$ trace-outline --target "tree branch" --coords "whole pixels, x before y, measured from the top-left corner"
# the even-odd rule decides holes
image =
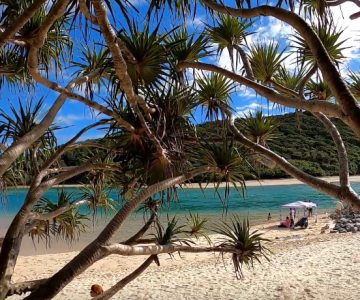
[[[301,17],[294,13],[281,8],[264,5],[249,9],[235,9],[215,2],[211,0],[203,0],[203,3],[209,8],[218,12],[238,17],[250,18],[260,16],[272,16],[290,25],[299,32],[299,33],[305,40],[314,56],[321,71],[333,94],[336,98],[342,110],[348,118],[347,122],[357,136],[360,137],[360,118],[357,117],[360,115],[360,108],[355,98],[350,91],[338,70],[332,62],[330,57],[318,36],[310,26]],[[323,112],[327,114],[324,110]]]
[[[39,287],[39,286],[45,282],[46,282],[47,278],[43,278],[45,279],[41,279],[35,280],[22,282],[11,284],[10,289],[9,289],[7,294],[6,297],[9,297],[13,295],[21,295],[25,293],[30,292],[34,290]]]
[[[117,42],[117,37],[108,20],[106,10],[101,0],[94,0],[93,3],[96,15],[100,29],[111,52],[116,73],[122,88],[126,95],[131,108],[134,110],[139,118],[142,125],[151,141],[153,141],[157,149],[158,153],[167,159],[166,151],[165,150],[158,139],[149,128],[142,113],[139,108],[140,106],[150,120],[151,119],[150,114],[156,111],[149,108],[144,100],[141,96],[135,94],[133,87],[132,81],[127,71],[127,66],[122,54],[118,43]]]
[[[156,218],[157,216],[156,212],[153,211],[150,217],[141,229],[135,234],[131,237],[122,243],[128,245],[132,245],[138,241],[147,231],[150,227]]]
[[[310,70],[308,72],[302,79],[299,84],[298,90],[299,88],[299,94],[301,98],[304,98],[304,90],[305,86],[307,83],[315,73],[318,67],[315,63]]]
[[[65,102],[66,98],[66,95],[60,95],[54,103],[40,123],[27,133],[15,141],[14,144],[9,147],[1,154],[0,159],[0,177],[6,172],[9,167],[17,158],[20,155],[35,141],[40,138],[53,122],[57,114]],[[88,75],[74,79],[67,85],[66,89],[71,90],[76,85],[86,82],[96,74],[92,73]]]
[[[79,8],[80,10],[86,18],[87,19],[95,25],[99,25],[98,24],[97,18],[93,15],[91,13],[87,5],[85,0],[79,0]]]
[[[155,254],[154,257],[152,254],[146,261],[130,274],[118,282],[113,286],[97,297],[94,298],[94,300],[105,300],[109,299],[119,291],[122,289],[129,283],[135,279],[143,273],[151,264],[156,258]]]
[[[243,49],[243,48],[236,44],[232,46],[238,51],[238,52],[240,56],[243,63],[247,78],[253,81],[255,81],[255,77],[252,69],[251,66],[250,62],[247,55]]]
[[[350,187],[349,177],[349,173],[348,158],[346,149],[344,143],[340,134],[338,130],[331,120],[321,113],[314,113],[314,115],[317,119],[321,121],[328,132],[331,136],[334,142],[337,149],[338,158],[339,166],[339,173],[340,183],[341,187]]]
[[[65,153],[68,148],[72,145],[87,131],[95,127],[107,123],[104,121],[100,121],[86,127],[82,129],[72,138],[67,142],[58,148],[56,152],[43,164],[42,169],[43,170],[45,170],[51,167],[51,165],[55,163],[63,153]]]
[[[51,220],[71,210],[79,207],[84,205],[88,205],[92,203],[88,200],[84,199],[85,200],[80,200],[74,203],[66,205],[48,213],[43,213],[31,212],[29,216],[29,220],[39,220],[46,221]]]
[[[211,252],[230,253],[243,254],[243,251],[234,247],[217,246],[207,247],[197,247],[178,245],[150,245],[136,246],[132,246],[121,244],[111,244],[113,245],[103,246],[108,255],[115,254],[125,256],[153,255],[157,255],[166,253],[168,254],[176,252],[195,253]]]
[[[358,195],[349,187],[341,187],[337,186],[319,178],[312,176],[306,173],[294,166],[290,163],[284,158],[267,148],[253,142],[244,136],[236,127],[233,123],[230,123],[229,126],[236,140],[237,140],[247,147],[253,150],[269,159],[274,162],[283,170],[290,175],[302,182],[312,187],[329,195],[345,201],[354,206],[360,209],[360,199]]]
[[[46,1],[47,0],[37,0],[31,5],[15,20],[0,34],[0,47],[2,47],[6,42],[8,40],[14,37],[14,36],[30,19],[34,14]]]
[[[109,47],[109,49],[112,54],[114,64],[117,76],[124,91],[131,107],[137,112],[137,106],[139,105],[143,110],[146,114],[150,114],[154,112],[154,110],[149,108],[144,100],[139,96],[134,93],[132,81],[127,71],[126,63],[121,53],[119,46],[116,41],[117,41],[117,37],[108,20],[106,10],[101,0],[93,0],[92,2],[94,7],[97,20],[101,31],[104,36],[105,40]]]
[[[205,63],[197,62],[179,62],[179,68],[194,68],[214,72],[221,74],[234,81],[247,86],[254,89],[257,93],[267,98],[271,101],[275,103],[283,105],[300,109],[304,109],[313,112],[323,112],[327,115],[344,119],[346,119],[342,112],[336,104],[331,103],[327,101],[308,101],[300,99],[293,97],[289,97],[282,95],[267,87],[250,80],[240,75],[235,74],[232,72],[217,66]]]

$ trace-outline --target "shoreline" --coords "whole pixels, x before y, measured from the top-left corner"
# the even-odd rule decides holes
[[[294,178],[281,178],[277,179],[270,179],[248,180],[245,181],[245,186],[248,187],[275,186],[290,185],[301,185],[306,184]],[[86,184],[66,184],[62,185],[54,185],[53,188],[78,188],[86,186]],[[339,176],[328,176],[326,177],[316,177],[331,183],[339,183]],[[189,189],[200,188],[199,183],[187,183],[180,186],[184,189]],[[349,177],[351,183],[360,182],[360,175],[353,175]],[[214,188],[215,183],[202,183],[202,188]],[[18,185],[20,186],[13,186],[7,188],[9,189],[28,189],[29,186]],[[225,183],[221,183],[219,187],[225,187]],[[238,188],[242,185],[237,184]]]

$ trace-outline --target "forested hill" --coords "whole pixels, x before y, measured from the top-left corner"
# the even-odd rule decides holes
[[[306,172],[316,176],[329,176],[338,174],[338,164],[336,147],[330,136],[326,131],[321,123],[314,117],[308,113],[304,113],[297,117],[292,113],[290,114],[276,116],[274,117],[280,121],[280,125],[276,133],[277,137],[273,140],[268,142],[269,147],[277,153],[283,156],[291,162]],[[350,175],[360,174],[360,141],[354,136],[349,128],[343,123],[339,121],[334,121],[340,132],[345,143],[348,152]],[[286,173],[277,168],[273,169],[262,168],[259,174],[261,178],[275,178],[288,177]],[[208,124],[204,124],[200,127],[206,127]]]
[[[338,164],[336,147],[330,136],[319,121],[310,114],[304,113],[297,117],[293,114],[289,114],[276,116],[274,118],[278,119],[280,123],[276,133],[276,138],[268,142],[269,147],[274,151],[284,157],[304,171],[315,176],[325,176],[338,175]],[[345,142],[348,153],[350,173],[351,175],[360,174],[360,141],[354,136],[349,128],[340,121],[335,122]],[[256,171],[259,178],[280,178],[289,177],[286,173],[277,168],[271,169],[264,167],[257,166]],[[86,149],[83,148],[67,153],[64,158],[65,165],[75,165],[79,163],[79,157],[86,155]],[[217,126],[213,123],[206,123],[197,126],[199,136],[203,137],[210,132],[212,133],[222,126]],[[73,179],[70,183],[85,182],[81,176]]]

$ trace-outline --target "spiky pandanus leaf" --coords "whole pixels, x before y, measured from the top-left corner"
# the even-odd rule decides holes
[[[285,65],[281,65],[281,66],[278,71],[274,76],[274,81],[278,84],[288,89],[298,92],[299,88],[299,85],[307,72],[307,69],[305,68],[298,70],[291,71],[287,69]],[[291,97],[292,93],[290,93],[285,90],[277,90],[281,93],[287,94]]]
[[[187,238],[184,234],[185,232],[186,234],[185,225],[178,225],[178,219],[174,216],[172,219],[168,220],[167,227],[165,228],[158,222],[157,221],[156,228],[156,232],[154,235],[157,244],[162,245],[181,244],[189,245],[194,243],[194,242]]]
[[[313,100],[328,100],[332,97],[332,93],[329,86],[323,81],[322,80],[316,81],[311,79],[306,85],[305,90],[305,95],[309,97]]]
[[[189,237],[194,237],[198,239],[200,237],[204,237],[209,244],[211,244],[211,241],[209,236],[207,232],[206,223],[209,221],[205,218],[201,217],[198,213],[194,214],[190,212],[188,217],[186,217],[187,221],[187,224],[190,229],[190,230],[186,232],[191,236]]]
[[[34,225],[29,232],[29,234],[33,239],[36,237],[50,241],[52,236],[56,238],[59,238],[71,243],[77,240],[82,232],[84,232],[86,228],[85,221],[88,219],[85,214],[81,213],[78,208],[73,208],[61,214],[48,221],[36,221]],[[59,192],[56,200],[50,200],[49,198],[43,197],[34,205],[33,210],[34,212],[44,214],[53,212],[64,207],[70,206],[76,202],[73,194],[67,192],[62,189]]]
[[[349,76],[350,80],[348,83],[349,86],[351,91],[357,100],[360,101],[360,73],[350,72]]]
[[[127,64],[127,70],[135,86],[142,85],[149,85],[153,84],[158,87],[162,86],[167,75],[165,63],[167,62],[167,54],[164,45],[164,40],[167,34],[159,35],[159,25],[150,33],[150,26],[147,22],[143,25],[143,29],[142,31],[135,22],[129,23],[129,32],[125,31],[119,31],[118,36],[132,57],[125,57]]]
[[[250,232],[249,220],[245,219],[241,220],[240,216],[234,215],[231,220],[230,224],[224,222],[219,226],[213,229],[214,232],[219,234],[222,236],[218,245],[220,247],[233,247],[241,253],[232,253],[232,261],[234,265],[235,271],[238,278],[243,278],[243,274],[242,270],[244,265],[253,269],[255,261],[261,263],[260,259],[264,258],[269,261],[268,255],[270,252],[263,244],[264,242],[268,242],[269,240],[262,237],[262,234],[256,231]]]
[[[26,58],[19,53],[15,47],[7,46],[0,48],[0,89],[5,83],[12,87],[22,87],[30,84],[31,80],[30,76],[27,69],[27,65]]]
[[[199,148],[193,150],[189,153],[190,157],[194,164],[211,166],[215,171],[205,178],[201,179],[207,181],[207,184],[213,182],[215,185],[215,192],[221,201],[225,212],[227,212],[228,202],[230,194],[230,187],[232,186],[239,192],[244,193],[245,185],[245,176],[253,177],[248,168],[248,162],[242,155],[242,150],[234,145],[233,141],[229,141],[225,137],[223,143],[207,143],[206,141],[202,142]],[[220,187],[221,183],[225,183],[225,186],[222,192]]]
[[[276,138],[276,130],[280,124],[276,119],[271,117],[267,117],[263,115],[262,111],[256,111],[254,115],[251,111],[246,115],[244,119],[242,119],[240,125],[243,129],[245,133],[253,142],[266,146],[266,142],[272,140]]]
[[[277,42],[273,41],[267,44],[264,43],[256,44],[250,47],[250,60],[251,66],[255,76],[257,79],[266,83],[270,81],[275,74],[279,71],[283,62],[287,57],[284,53],[287,49],[285,48],[279,52],[280,46]]]
[[[30,132],[39,123],[44,112],[44,98],[41,98],[37,101],[29,100],[24,103],[20,98],[17,105],[11,103],[9,106],[11,114],[3,109],[0,109],[0,139],[3,144],[11,144]],[[12,167],[12,171],[19,170],[17,171],[23,170],[25,173],[24,181],[17,182],[19,184],[29,184],[29,178],[37,172],[39,167],[54,151],[57,145],[57,140],[54,132],[61,128],[52,124],[44,133],[41,137],[22,153],[14,163]]]
[[[196,80],[198,85],[197,92],[198,102],[206,111],[206,118],[212,120],[223,119],[228,118],[232,110],[231,105],[231,99],[230,97],[235,87],[232,81],[228,79],[224,76],[220,74],[212,73],[210,75],[206,75],[203,77]]]
[[[302,0],[300,7],[304,12],[304,15],[311,20],[316,19],[318,16],[321,20],[326,21],[326,20],[331,21],[331,12],[329,7],[326,2],[326,0]]]
[[[217,18],[215,26],[206,25],[206,29],[209,36],[210,42],[217,45],[217,51],[218,55],[221,55],[224,49],[227,49],[231,60],[233,69],[236,70],[239,59],[239,55],[238,51],[234,50],[236,46],[243,46],[246,42],[246,37],[251,34],[248,30],[252,25],[254,23],[246,20],[240,20],[239,18],[226,15],[221,15]]]
[[[345,57],[343,51],[348,48],[343,45],[347,41],[343,37],[344,29],[338,29],[332,22],[329,24],[313,24],[312,27],[318,36],[325,48],[329,56],[334,63],[338,65],[343,61]],[[292,45],[294,52],[298,54],[298,63],[307,65],[312,66],[316,63],[316,58],[310,49],[307,43],[299,34],[293,36]]]
[[[177,66],[179,62],[195,62],[208,55],[212,52],[209,50],[210,46],[208,42],[208,38],[203,34],[197,35],[193,34],[189,34],[187,30],[183,28],[180,28],[175,30],[166,36],[165,41],[165,45],[167,50],[169,54],[170,71],[176,76],[174,80],[178,79],[185,88],[186,79],[186,73],[184,70],[180,71],[177,70]]]

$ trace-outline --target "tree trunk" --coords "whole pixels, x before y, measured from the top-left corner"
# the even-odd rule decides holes
[[[243,63],[247,78],[253,81],[255,81],[255,77],[252,69],[251,66],[250,62],[247,55],[243,49],[238,45],[234,45],[234,47],[238,52],[240,56]]]

